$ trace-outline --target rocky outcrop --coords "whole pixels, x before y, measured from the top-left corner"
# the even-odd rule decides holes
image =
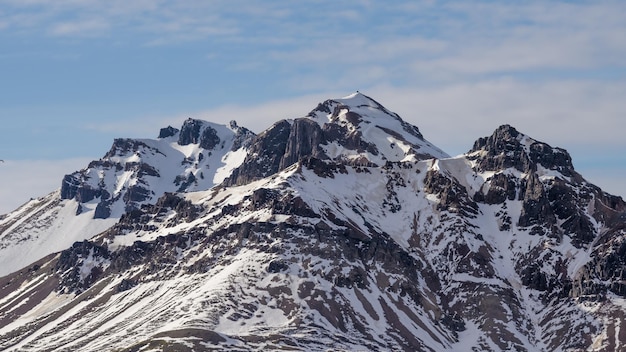
[[[156,200],[161,195],[155,193],[155,187],[159,190],[184,192],[191,189],[208,188],[213,186],[213,175],[222,165],[222,158],[225,154],[249,147],[254,134],[245,128],[239,126],[232,120],[229,127],[216,125],[201,120],[187,119],[180,130],[169,126],[160,130],[159,140],[115,139],[111,148],[102,159],[91,162],[87,168],[66,176],[63,180],[61,190],[61,199],[73,199],[79,203],[77,214],[82,214],[88,209],[92,211],[94,219],[104,219],[114,216],[121,216],[120,210],[129,211],[138,208],[142,205]],[[167,138],[177,138],[176,144],[183,146],[193,145],[193,148],[186,148],[184,153]],[[95,209],[83,203],[97,201]],[[172,178],[166,180],[163,175]],[[179,170],[177,174],[172,170]]]
[[[468,153],[476,162],[476,171],[499,171],[513,168],[522,172],[536,172],[539,164],[546,169],[556,171],[567,177],[576,177],[577,181],[581,179],[575,171],[569,154],[561,148],[554,148],[545,143],[536,141],[531,138],[520,133],[510,125],[504,125],[497,128],[491,136],[478,139]]]
[[[257,179],[271,175],[275,173],[279,170],[282,158],[283,158],[291,130],[291,125],[287,120],[283,120],[276,123],[268,129],[254,138],[251,143],[248,155],[242,166],[234,170],[231,174],[223,183],[226,186],[246,184]]]
[[[169,127],[163,128],[161,129],[159,134],[158,137],[159,139],[171,137],[175,136],[180,130],[171,126],[167,126]]]
[[[596,187],[588,183],[574,169],[570,156],[565,150],[552,147],[522,134],[509,125],[502,125],[491,136],[478,139],[468,154],[468,158],[474,162],[476,172],[495,172],[483,185],[480,191],[475,193],[474,198],[478,203],[497,204],[517,199],[523,202],[517,225],[523,227],[532,227],[534,233],[540,233],[555,238],[561,238],[565,235],[570,236],[576,246],[580,247],[590,243],[597,235],[593,222],[606,218],[607,214],[620,210],[624,201],[608,197]],[[593,203],[595,199],[605,199],[609,206],[600,206],[605,211],[587,215],[586,209],[588,204]],[[514,172],[519,172],[521,176],[516,176]]]
[[[282,158],[281,159],[277,171],[287,168],[305,157],[328,158],[321,148],[321,145],[326,143],[324,132],[317,123],[309,119],[301,118],[293,121]]]

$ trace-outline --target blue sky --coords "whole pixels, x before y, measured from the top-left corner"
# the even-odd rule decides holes
[[[225,123],[233,119],[257,132],[279,119],[303,116],[321,100],[344,96],[360,89],[420,128],[425,137],[452,155],[467,151],[478,137],[489,135],[501,124],[508,123],[536,139],[568,149],[580,174],[611,193],[626,195],[626,1],[345,1],[303,1],[29,0],[0,0],[0,159],[0,213],[7,212],[32,197],[42,196],[60,186],[61,177],[104,155],[115,137],[156,137],[161,126],[179,125],[187,116]]]

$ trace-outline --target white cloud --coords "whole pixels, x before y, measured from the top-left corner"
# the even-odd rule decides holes
[[[91,37],[98,36],[108,31],[111,27],[109,23],[100,19],[92,19],[88,20],[83,20],[71,22],[63,22],[54,25],[50,32],[53,36],[68,36]]]

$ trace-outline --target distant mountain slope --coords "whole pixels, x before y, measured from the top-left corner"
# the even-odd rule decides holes
[[[356,94],[343,99],[327,100],[305,118],[281,121],[249,140],[247,154],[219,186],[194,192],[166,193],[156,200],[132,207],[108,230],[39,261],[28,269],[0,278],[0,349],[12,351],[68,350],[77,351],[108,350],[278,350],[319,351],[333,350],[432,351],[614,351],[626,348],[626,333],[620,328],[625,321],[626,202],[587,182],[574,168],[567,152],[526,136],[509,125],[499,126],[490,137],[479,138],[468,153],[452,158],[427,142],[418,130],[365,95]]]
[[[187,119],[180,130],[170,127],[162,129],[158,139],[116,139],[111,149],[102,159],[91,162],[87,168],[65,176],[61,189],[46,196],[29,202],[0,220],[0,275],[5,275],[24,267],[47,255],[67,248],[74,242],[90,238],[115,224],[121,215],[144,204],[153,203],[166,192],[204,190],[222,182],[244,160],[250,140],[254,134],[232,122],[230,126],[223,126],[199,120]]]

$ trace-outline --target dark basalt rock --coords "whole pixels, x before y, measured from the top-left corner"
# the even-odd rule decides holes
[[[179,137],[178,144],[182,146],[192,144],[198,144],[200,139],[200,131],[203,124],[202,121],[196,120],[189,118],[184,122],[182,127],[180,131]]]
[[[158,137],[160,139],[164,138],[171,137],[177,134],[179,131],[178,129],[171,126],[167,126],[169,127],[163,128],[161,129],[159,134]]]
[[[202,133],[202,135],[200,139],[200,147],[205,149],[210,150],[214,149],[221,141],[217,134],[217,131],[213,128],[209,126],[207,126]]]

